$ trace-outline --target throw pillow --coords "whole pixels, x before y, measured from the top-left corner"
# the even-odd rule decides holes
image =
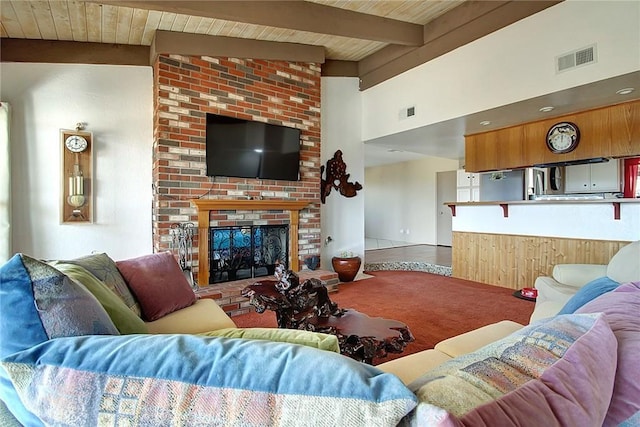
[[[99,280],[87,270],[79,265],[65,263],[54,261],[51,265],[71,278],[77,281],[83,285],[95,296],[106,311],[116,327],[121,334],[143,334],[148,333],[147,327],[142,319],[126,306],[122,299],[107,287],[105,283]]]
[[[168,314],[191,305],[196,301],[195,295],[173,255],[169,251],[116,262],[116,265],[140,304],[143,316],[148,321],[154,321]]]
[[[587,303],[600,296],[617,288],[620,284],[606,276],[604,277],[598,278],[588,283],[578,290],[578,292],[572,296],[558,314],[571,314]]]
[[[53,340],[6,358],[1,364],[10,374],[25,405],[49,425],[144,425],[151,426],[174,425],[290,425],[329,426],[344,425],[385,426],[396,425],[403,416],[416,406],[416,398],[397,377],[338,354],[302,346],[254,340],[211,338],[189,335],[129,335],[114,337],[82,337]],[[64,391],[64,399],[58,398]]]
[[[640,282],[634,282],[621,285],[615,290],[600,297],[580,308],[577,313],[604,313],[609,324],[617,339],[618,344],[617,359],[617,367],[613,393],[604,426],[616,426],[625,422],[629,425],[640,425],[633,423],[634,419],[640,422],[640,366],[638,359],[640,352]]]
[[[110,335],[118,335],[118,331],[101,305],[84,287],[49,265],[22,254],[17,254],[0,268],[0,358],[24,350],[51,339],[62,337],[103,334]],[[27,411],[17,397],[5,371],[0,369],[0,400],[4,401],[18,420],[25,425],[40,425],[33,415]]]
[[[434,419],[445,425],[501,426],[530,425],[533,419],[537,425],[600,425],[604,419],[612,392],[616,366],[616,339],[602,314],[555,316],[533,324],[475,352],[455,358],[435,368],[409,386],[417,395],[420,402],[416,411],[404,421],[411,425],[426,425]]]
[[[282,342],[303,345],[320,349],[340,353],[338,338],[334,335],[302,330],[271,328],[226,328],[200,334],[201,335],[211,337],[240,338],[247,339],[266,340],[274,342]]]
[[[141,310],[137,301],[119,271],[114,261],[105,253],[99,253],[90,255],[72,260],[66,260],[61,262],[74,264],[78,265],[86,269],[97,278],[102,281],[115,293],[121,298],[124,302],[136,315],[141,316]]]

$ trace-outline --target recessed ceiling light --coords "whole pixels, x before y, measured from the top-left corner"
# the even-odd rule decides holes
[[[546,106],[539,109],[540,112],[549,112],[555,109],[554,108],[553,106]]]
[[[617,91],[616,92],[617,94],[622,95],[626,95],[631,93],[636,89],[632,88],[624,88]]]
[[[483,126],[486,126],[492,123],[489,121],[484,120],[486,121],[481,121],[479,124]]]

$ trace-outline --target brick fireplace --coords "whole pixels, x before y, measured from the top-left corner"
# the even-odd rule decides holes
[[[152,210],[153,243],[155,252],[169,250],[171,238],[169,231],[172,224],[189,222],[199,225],[198,235],[194,240],[194,257],[193,266],[199,286],[207,286],[199,280],[207,267],[207,260],[202,258],[203,225],[196,204],[212,201],[241,201],[241,207],[222,205],[208,211],[206,231],[210,225],[231,226],[254,224],[275,224],[290,221],[289,209],[250,207],[244,202],[303,202],[304,206],[296,210],[297,222],[291,231],[290,242],[295,248],[290,266],[305,268],[305,258],[321,255],[320,224],[320,64],[256,59],[218,58],[202,56],[159,55],[154,65],[154,120],[153,175],[154,196]],[[206,113],[210,113],[294,127],[301,129],[300,181],[286,181],[223,177],[206,177],[205,154]]]

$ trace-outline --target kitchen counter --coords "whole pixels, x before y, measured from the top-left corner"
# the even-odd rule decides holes
[[[556,264],[573,263],[606,264],[612,255],[627,242],[640,240],[640,199],[580,199],[576,200],[522,200],[491,202],[452,202],[446,203],[455,215],[452,219],[452,276],[514,289],[533,286],[536,277],[549,275]]]
[[[613,218],[618,221],[621,216],[621,204],[631,203],[640,204],[640,198],[594,198],[582,196],[575,196],[567,195],[562,198],[548,199],[523,200],[505,201],[471,202],[444,202],[452,211],[452,216],[456,217],[457,211],[456,206],[500,206],[503,211],[503,217],[509,217],[509,205],[560,205],[564,204],[568,205],[583,204],[609,204],[613,206]]]
[[[640,240],[640,198],[609,198],[602,199],[554,200],[523,200],[488,202],[446,202],[452,213],[452,230],[465,232],[559,237],[568,238],[626,241]]]

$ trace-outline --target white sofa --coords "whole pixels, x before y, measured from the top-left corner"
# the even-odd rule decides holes
[[[636,241],[621,248],[606,265],[586,264],[559,264],[553,267],[552,277],[542,276],[537,278],[534,285],[538,292],[535,309],[530,319],[531,322],[557,314],[571,297],[583,286],[595,279],[606,276],[619,283],[631,282],[640,280],[640,241]]]

